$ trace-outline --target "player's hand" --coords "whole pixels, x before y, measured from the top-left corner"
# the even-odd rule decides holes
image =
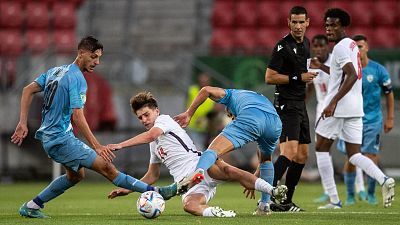
[[[333,116],[337,103],[333,101],[331,101],[328,105],[323,111],[321,115],[322,119],[326,119],[325,118]]]
[[[302,81],[308,83],[308,82],[312,82],[314,78],[318,75],[316,72],[305,72],[307,73],[302,73],[301,76]]]
[[[245,194],[246,198],[255,199],[255,194],[254,190],[249,190],[251,189],[244,188],[243,193]]]
[[[175,115],[173,119],[183,128],[187,127],[190,121],[191,117],[188,112],[184,112],[180,114],[176,116]]]
[[[322,63],[319,61],[317,57],[313,57],[310,62],[310,68],[313,69],[320,69]]]
[[[105,146],[101,145],[96,148],[95,149],[95,150],[99,156],[101,156],[104,160],[108,162],[112,162],[112,160],[116,157],[115,155],[110,148],[109,148]]]
[[[112,199],[119,196],[123,196],[127,195],[132,192],[133,191],[131,191],[127,189],[121,188],[117,188],[119,189],[115,189],[111,191],[108,195],[108,198],[111,199]]]
[[[18,145],[18,146],[22,146],[21,145],[23,141],[26,137],[28,133],[28,129],[26,124],[19,122],[16,128],[14,133],[11,137],[11,142]]]
[[[108,148],[112,150],[112,151],[116,151],[122,149],[123,147],[119,144],[108,144],[107,147]]]
[[[387,133],[392,130],[392,129],[394,125],[394,119],[386,119],[384,125],[384,133]]]

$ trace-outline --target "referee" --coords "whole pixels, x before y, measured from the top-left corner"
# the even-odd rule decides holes
[[[303,210],[292,202],[292,198],[308,156],[308,144],[312,141],[310,140],[309,121],[306,108],[305,99],[306,83],[311,82],[316,75],[315,73],[307,72],[307,61],[310,57],[310,45],[309,41],[305,36],[306,29],[309,25],[309,20],[306,9],[300,6],[295,6],[290,11],[288,22],[290,33],[278,41],[273,51],[271,60],[268,66],[265,77],[266,83],[276,85],[274,104],[283,124],[282,132],[280,138],[280,155],[274,164],[274,185],[275,187],[287,169],[285,185],[288,187],[287,200],[281,203],[271,204],[270,206],[272,211],[292,211],[297,212]]]

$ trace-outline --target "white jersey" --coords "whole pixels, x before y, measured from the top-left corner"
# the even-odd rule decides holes
[[[312,72],[317,72],[318,74],[313,80],[313,82],[315,90],[317,102],[317,107],[316,112],[317,118],[320,116],[323,110],[324,102],[324,100],[326,96],[328,88],[329,80],[329,74],[328,74],[323,71],[319,69],[310,69],[307,71]],[[331,61],[332,58],[330,52],[327,59],[323,64],[329,67],[330,67]]]
[[[329,79],[328,92],[324,101],[324,108],[329,104],[332,98],[336,95],[338,91],[345,79],[345,75],[342,69],[347,63],[351,62],[353,65],[358,75],[358,79],[357,80],[349,92],[338,102],[335,110],[333,116],[336,117],[361,117],[364,115],[363,110],[362,85],[362,71],[359,52],[356,42],[349,38],[344,38],[338,43],[334,46],[332,53],[332,58],[330,68],[330,75]]]
[[[194,171],[201,154],[196,148],[193,142],[187,134],[185,130],[181,128],[179,124],[173,120],[169,115],[159,115],[156,120],[154,126],[163,130],[163,134],[154,141],[150,143],[150,163],[163,163],[167,167],[175,182],[178,182],[190,173]]]

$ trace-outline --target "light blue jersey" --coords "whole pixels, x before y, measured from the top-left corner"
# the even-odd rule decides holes
[[[226,95],[221,99],[217,102],[226,106],[229,111],[236,117],[245,109],[252,108],[256,108],[262,111],[276,115],[278,115],[274,107],[270,101],[264,96],[255,92],[246,90],[230,89],[225,89]]]
[[[363,118],[363,124],[379,123],[382,121],[381,98],[381,90],[385,91],[387,89],[384,87],[391,87],[391,82],[390,77],[386,69],[382,65],[370,59],[367,65],[362,71],[363,76],[362,81],[363,108],[365,114]]]
[[[83,108],[86,100],[87,83],[82,73],[77,65],[75,63],[53,68],[42,74],[34,81],[41,87],[44,92],[44,102],[42,110],[42,119],[41,126],[36,133],[35,138],[40,140],[44,143],[54,140],[63,136],[72,130],[71,120],[72,110],[75,108]]]

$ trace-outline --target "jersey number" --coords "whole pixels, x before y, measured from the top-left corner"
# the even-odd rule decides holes
[[[45,110],[49,110],[50,107],[54,98],[56,90],[57,90],[58,86],[58,82],[59,81],[55,80],[50,82],[49,83],[47,86],[47,91],[45,92],[44,103],[44,108]]]

